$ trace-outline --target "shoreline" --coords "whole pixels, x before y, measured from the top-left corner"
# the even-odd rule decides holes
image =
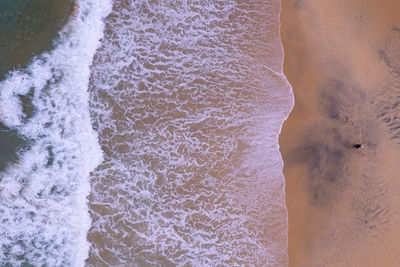
[[[400,197],[395,193],[400,187],[399,178],[400,168],[397,163],[400,159],[400,119],[400,105],[398,93],[400,62],[399,52],[400,36],[400,21],[396,16],[400,10],[400,3],[390,0],[381,2],[353,0],[349,1],[338,0],[333,3],[322,3],[315,0],[282,1],[281,16],[281,36],[284,49],[284,74],[292,88],[295,99],[294,107],[284,124],[278,141],[284,164],[286,203],[288,213],[288,242],[289,266],[391,266],[400,260],[398,255],[400,232],[396,226],[400,219]],[[360,150],[354,150],[353,145],[360,143],[366,147]]]

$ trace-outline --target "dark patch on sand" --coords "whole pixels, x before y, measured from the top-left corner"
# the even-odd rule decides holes
[[[392,30],[398,32],[400,35],[400,28],[396,27],[398,26],[394,26],[393,25]]]
[[[318,206],[323,206],[325,207],[330,204],[337,198],[338,198],[345,187],[347,182],[344,175],[346,167],[346,159],[348,158],[350,149],[338,130],[325,125],[321,125],[308,131],[308,135],[304,142],[302,151],[299,155],[307,166],[307,179],[306,181],[312,203]]]
[[[383,125],[385,125],[390,137],[396,144],[400,144],[400,94],[399,90],[400,86],[400,78],[397,82],[391,85],[386,86],[379,92],[374,100],[374,107],[376,115],[376,119],[382,122]]]
[[[359,179],[355,181],[353,187],[354,193],[351,205],[353,217],[353,223],[349,227],[353,237],[361,239],[364,238],[367,233],[376,237],[380,235],[384,235],[386,231],[390,228],[393,221],[391,218],[393,211],[390,198],[386,198],[390,194],[388,186],[379,179],[377,179],[378,175],[371,166],[367,166],[363,171]]]
[[[356,86],[338,79],[327,79],[324,85],[320,87],[321,107],[328,118],[333,121],[343,124],[354,124],[356,120],[355,116],[358,116],[357,111],[361,109],[366,102],[367,101],[365,93]]]
[[[400,90],[399,92],[400,84],[400,29],[394,26],[388,37],[385,45],[379,52],[379,56],[385,63],[389,70],[389,72],[393,74],[393,79],[387,81],[381,90],[377,94],[376,98],[374,100],[374,105],[377,119],[381,121],[386,127],[390,135],[391,140],[395,141],[396,144],[400,144]]]
[[[342,100],[343,96],[342,96],[345,92],[345,86],[343,82],[339,80],[333,79],[329,79],[324,87],[320,90],[322,106],[324,111],[329,119],[337,121],[341,121],[346,122],[348,121],[348,117],[343,114],[343,104],[345,103],[339,102]]]
[[[323,118],[315,121],[313,125],[309,126],[302,145],[294,151],[297,163],[305,164],[307,173],[305,182],[311,205],[326,210],[334,210],[334,205],[342,200],[344,196],[353,195],[353,200],[347,204],[353,211],[352,223],[348,225],[353,235],[362,239],[367,230],[372,235],[383,235],[392,222],[390,218],[392,210],[390,202],[385,197],[390,191],[387,185],[382,182],[380,171],[385,167],[377,164],[378,160],[383,158],[385,154],[378,154],[377,150],[382,142],[388,142],[385,128],[389,132],[391,137],[400,143],[400,97],[399,86],[392,86],[382,89],[378,88],[372,91],[372,95],[365,94],[368,90],[360,88],[352,82],[336,79],[327,79],[320,87],[320,107]],[[353,143],[361,143],[366,147],[359,150],[353,148]]]
[[[378,51],[378,53],[379,57],[383,60],[389,69],[390,72],[397,75],[400,75],[400,30],[398,27],[394,26],[387,39],[384,47]]]
[[[294,3],[294,7],[297,8],[301,8],[304,1],[305,0],[296,0]]]
[[[352,160],[362,158],[369,160],[376,156],[376,150],[380,141],[379,122],[370,110],[372,103],[368,98],[366,92],[353,83],[335,78],[327,78],[319,89],[322,119],[317,120],[314,124],[310,125],[303,143],[295,152],[296,156],[295,160],[307,165],[307,177],[306,181],[312,204],[324,208],[332,205],[350,185],[354,183],[354,173],[361,172],[360,167]],[[353,144],[363,144],[364,148],[359,150],[354,149]],[[397,102],[390,106],[400,107]]]
[[[387,51],[383,50],[379,50],[379,56],[385,63],[390,70],[390,72],[394,73],[395,74],[399,74],[400,76],[400,69],[398,69],[395,63],[391,61],[391,60],[387,54]]]

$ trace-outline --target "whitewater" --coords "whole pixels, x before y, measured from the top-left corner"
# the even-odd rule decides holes
[[[0,102],[2,123],[16,131],[28,141],[28,146],[19,151],[19,163],[10,166],[0,174],[0,213],[1,217],[0,230],[0,262],[2,266],[20,266],[26,264],[37,266],[82,266],[88,255],[89,244],[87,240],[87,234],[91,221],[89,216],[86,198],[90,192],[89,173],[101,162],[102,154],[97,138],[97,134],[93,131],[90,120],[88,105],[88,83],[90,72],[89,68],[103,32],[104,25],[102,20],[111,10],[111,1],[102,1],[78,0],[79,10],[75,17],[71,19],[54,40],[55,49],[35,57],[28,67],[9,72],[6,78],[0,84]],[[25,114],[20,96],[29,96],[34,108],[33,114]]]
[[[91,243],[88,265],[134,266],[287,266],[287,214],[285,206],[284,179],[282,172],[283,163],[279,152],[278,137],[282,124],[294,104],[290,86],[282,73],[283,53],[279,30],[280,0],[260,1],[163,1],[159,0],[121,1],[115,0],[111,14],[105,20],[105,35],[94,59],[89,87],[91,113],[104,155],[104,160],[91,176],[90,210],[93,220],[88,236]]]

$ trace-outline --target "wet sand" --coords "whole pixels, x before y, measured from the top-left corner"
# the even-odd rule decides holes
[[[400,16],[400,2],[396,0],[341,0],[329,1],[307,0],[283,0],[281,17],[282,25],[281,31],[285,52],[285,73],[293,88],[295,99],[294,109],[284,125],[280,140],[280,147],[285,164],[284,171],[286,182],[286,203],[289,215],[289,266],[398,266],[400,259],[400,178]],[[351,146],[359,142],[366,147],[357,151]]]

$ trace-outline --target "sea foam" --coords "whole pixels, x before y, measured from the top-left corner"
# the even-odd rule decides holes
[[[54,49],[37,56],[33,60],[26,68],[12,71],[0,84],[0,104],[3,123],[12,128],[17,129],[19,134],[29,141],[29,146],[19,153],[19,162],[8,167],[0,176],[0,263],[15,266],[24,264],[57,266],[61,265],[82,266],[88,255],[89,244],[86,238],[90,223],[86,198],[90,191],[88,175],[102,161],[102,153],[97,140],[97,134],[93,131],[88,110],[88,83],[92,58],[102,36],[104,27],[102,19],[111,11],[111,1],[78,0],[79,10],[70,20],[54,41]],[[29,95],[34,108],[32,114],[25,114],[20,96]]]
[[[280,0],[260,1],[151,1],[115,0],[113,11],[107,18],[105,36],[92,66],[92,78],[89,86],[91,111],[104,153],[104,162],[93,172],[90,211],[94,219],[88,237],[92,242],[88,262],[93,265],[128,266],[287,266],[287,215],[284,203],[284,179],[282,173],[283,164],[278,148],[278,136],[283,122],[293,105],[290,87],[282,72],[283,53],[279,35]]]

